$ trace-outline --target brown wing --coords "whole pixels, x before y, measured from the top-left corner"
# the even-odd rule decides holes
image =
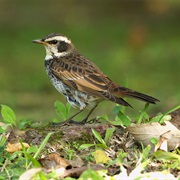
[[[76,89],[76,90],[84,92],[88,94],[94,95],[103,99],[106,99],[125,106],[132,106],[122,99],[122,97],[130,97],[142,100],[151,103],[156,104],[154,103],[158,101],[157,99],[152,97],[132,90],[119,85],[110,80],[97,66],[87,59],[79,54],[73,54],[73,55],[66,57],[63,59],[56,59],[53,63],[51,67],[54,75],[63,81],[64,83],[72,88]]]
[[[80,65],[75,64],[73,65],[66,59],[67,62],[63,61],[63,64],[60,60],[58,61],[53,62],[52,69],[54,75],[59,78],[66,84],[67,84],[71,87],[80,91],[82,91],[88,93],[97,94],[97,92],[108,89],[108,84],[101,76],[102,73],[97,71],[101,71],[95,66],[93,69],[92,64],[85,63],[86,66],[83,66],[85,65],[81,63]],[[88,91],[85,89],[89,89]]]
[[[103,99],[106,99],[125,106],[130,106],[127,102],[122,99],[122,97],[130,97],[138,99],[147,102],[155,104],[158,100],[157,99],[152,97],[132,90],[119,85],[110,80],[97,66],[87,59],[76,52],[73,53],[67,57],[62,58],[54,60],[51,67],[52,69],[53,74],[60,79],[67,85],[79,91],[81,91],[88,94],[94,95]]]
[[[100,98],[110,100],[119,104],[125,105],[126,106],[130,106],[128,103],[123,100],[120,96],[116,97],[115,94],[111,94],[111,86],[118,86],[114,83],[105,75],[104,75],[102,71],[100,71],[98,67],[94,64],[82,56],[80,58],[74,59],[74,57],[69,57],[69,59],[60,59],[56,61],[53,62],[52,69],[54,75],[59,78],[67,85],[79,91],[83,92],[100,97]]]

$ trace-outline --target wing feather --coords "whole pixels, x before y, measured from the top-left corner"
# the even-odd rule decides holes
[[[105,82],[108,80],[102,78],[99,73],[90,72],[89,68],[88,70],[88,74],[86,70],[83,71],[82,70],[80,74],[79,71],[74,71],[73,68],[63,69],[65,68],[59,68],[59,65],[56,69],[56,67],[52,68],[53,74],[60,79],[66,84],[70,85],[69,81],[70,82],[72,82],[74,84],[70,86],[73,88],[76,88],[81,91],[97,95],[97,91],[98,92],[104,91],[108,90],[108,82]],[[102,96],[101,95],[101,93],[98,93],[98,95]],[[76,86],[73,85],[76,84]]]
[[[82,67],[73,68],[69,65],[68,65],[64,62],[62,67],[59,63],[53,64],[55,65],[50,68],[52,68],[52,72],[53,74],[67,85],[76,90],[79,91],[89,94],[94,95],[103,99],[106,99],[126,106],[130,106],[127,102],[122,99],[120,94],[112,91],[114,88],[118,87],[118,85],[114,83],[96,67],[96,66],[92,68],[87,66],[86,68],[85,65],[82,69]]]

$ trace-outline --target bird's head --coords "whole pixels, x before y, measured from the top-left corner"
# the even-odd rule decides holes
[[[69,39],[65,36],[61,34],[59,34],[53,33],[48,35],[42,39],[33,40],[34,43],[40,44],[44,45],[44,46],[46,50],[46,58],[44,59],[52,59],[53,57],[57,57],[57,58],[65,56],[69,54],[75,49],[73,44],[72,44],[70,39]]]

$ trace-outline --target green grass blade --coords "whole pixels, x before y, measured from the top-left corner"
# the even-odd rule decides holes
[[[178,109],[180,109],[180,105],[179,105],[174,108],[168,111],[160,117],[159,122],[160,123],[164,123],[160,121],[164,118],[163,117],[169,114]]]
[[[92,128],[92,132],[96,139],[98,139],[99,142],[103,144],[103,145],[107,147],[106,143],[105,142],[102,138],[100,134],[96,131],[93,129]]]
[[[5,142],[6,144],[7,139],[4,135],[0,135],[0,146],[4,146]]]
[[[148,114],[146,112],[149,106],[149,103],[146,103],[142,111],[141,112],[141,113],[137,122],[137,124],[141,124],[143,117],[144,117]]]
[[[108,145],[111,138],[115,130],[115,128],[109,128],[106,130],[105,139],[104,140],[107,145]]]
[[[127,127],[128,127],[131,123],[130,119],[124,114],[120,111],[119,110],[118,117],[122,124],[123,125]]]
[[[51,132],[47,134],[47,135],[41,144],[37,151],[34,155],[34,156],[32,157],[36,159],[38,155],[39,155],[41,151],[44,147],[52,134],[54,134],[54,132]]]
[[[54,134],[54,132],[50,132],[50,134],[49,132],[43,141],[40,146],[37,150],[33,157],[31,158],[36,159],[37,158],[41,151],[44,147],[52,134]],[[28,166],[28,168],[31,166],[32,162],[30,162]],[[34,164],[34,161],[33,162]]]
[[[95,146],[95,144],[82,144],[78,149],[80,150],[88,148]]]

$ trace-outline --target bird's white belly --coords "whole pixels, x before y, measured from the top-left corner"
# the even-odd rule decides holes
[[[77,107],[81,109],[87,108],[86,107],[91,109],[93,107],[97,104],[97,97],[92,96],[87,94],[83,92],[77,91],[72,88],[69,87],[65,84],[59,79],[58,79],[53,75],[50,76],[50,81],[59,92],[66,97],[67,101],[74,107]]]

